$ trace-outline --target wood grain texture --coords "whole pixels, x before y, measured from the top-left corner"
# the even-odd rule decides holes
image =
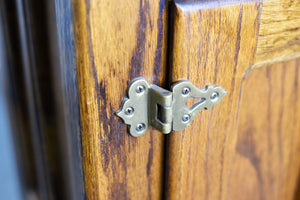
[[[173,52],[171,60],[172,71],[170,80],[189,79],[197,88],[202,88],[207,84],[218,84],[229,93],[223,98],[221,103],[208,110],[200,112],[191,125],[183,131],[171,133],[167,139],[167,180],[166,185],[167,191],[165,195],[165,199],[228,199],[230,178],[232,166],[232,157],[235,151],[235,145],[237,137],[237,119],[240,88],[243,77],[253,63],[256,49],[256,40],[258,33],[258,22],[261,4],[257,2],[206,9],[190,10],[186,9],[187,4],[175,3],[174,14],[174,21]]]
[[[262,13],[261,15],[260,26],[255,63],[254,68],[268,65],[277,62],[294,59],[300,57],[300,0],[270,0],[263,2]]]
[[[142,137],[134,138],[127,133],[127,126],[114,114],[119,107],[121,101],[126,95],[127,84],[134,78],[142,76],[151,83],[162,85],[165,74],[166,58],[166,0],[156,1],[152,0],[130,1],[105,0],[101,1],[97,0],[86,1],[82,0],[76,0],[73,5],[75,17],[76,52],[77,74],[79,88],[80,108],[82,131],[83,161],[86,193],[87,199],[158,199],[162,197],[163,181],[163,135],[157,131],[151,130]]]
[[[299,96],[300,92],[299,84],[300,72],[300,59],[284,63],[276,64],[251,71],[242,83],[241,88],[240,108],[238,116],[237,140],[235,146],[235,151],[232,160],[232,164],[230,172],[229,189],[229,199],[247,199],[252,200],[256,199],[277,200],[290,200],[297,199],[297,184],[300,173],[300,104]]]
[[[217,84],[226,89],[228,93],[219,105],[214,106],[211,110],[205,110],[200,113],[189,127],[182,131],[169,134],[167,140],[167,162],[166,199],[282,199],[293,199],[299,173],[300,161],[299,155],[300,139],[299,92],[298,82],[299,78],[299,61],[292,62],[254,70],[250,67],[254,64],[256,49],[256,39],[258,35],[258,28],[261,3],[254,2],[237,5],[206,9],[192,10],[182,8],[183,4],[175,4],[174,13],[174,26],[173,51],[171,61],[172,71],[171,80],[188,79],[198,87],[202,88],[207,84]]]

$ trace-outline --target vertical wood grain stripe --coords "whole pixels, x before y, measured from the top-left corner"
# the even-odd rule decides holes
[[[255,54],[261,3],[257,2],[252,2],[235,5],[212,7],[205,9],[186,9],[187,4],[175,3],[173,12],[174,20],[173,51],[171,59],[172,72],[171,77],[172,82],[182,79],[188,79],[199,88],[203,88],[207,84],[217,84],[226,89],[228,93],[221,102],[210,110],[204,110],[197,116],[189,127],[182,131],[174,132],[167,137],[167,166],[166,199],[204,199],[208,200],[223,199],[229,199],[229,192],[238,188],[230,188],[231,171],[232,167],[232,157],[235,151],[235,146],[237,138],[237,115],[239,108],[239,99],[241,83],[243,78],[253,63]]]
[[[121,101],[126,95],[126,89],[129,82],[134,78],[142,76],[151,83],[162,85],[166,70],[166,7],[167,1],[141,0],[126,1],[110,0],[92,0],[88,1],[80,0],[74,0],[76,48],[77,77],[79,88],[80,110],[82,130],[83,161],[86,193],[87,199],[160,199],[162,194],[163,148],[163,135],[157,131],[150,129],[143,137],[133,138],[127,132],[127,127],[114,113],[119,107]]]

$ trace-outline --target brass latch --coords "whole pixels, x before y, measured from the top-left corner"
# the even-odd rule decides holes
[[[171,86],[171,92],[153,84],[149,85],[147,81],[143,78],[137,78],[131,82],[128,88],[128,97],[123,100],[119,110],[115,113],[124,120],[125,124],[129,125],[129,131],[132,136],[137,137],[144,134],[150,125],[162,132],[162,133],[167,134],[173,130],[178,131],[185,129],[193,120],[199,111],[203,109],[209,109],[220,102],[227,92],[218,85],[206,86],[206,88],[202,90],[195,87],[191,82],[186,80],[177,82]],[[190,108],[184,106],[190,97],[201,99]]]

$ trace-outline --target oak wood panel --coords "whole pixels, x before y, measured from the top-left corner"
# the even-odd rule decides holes
[[[143,137],[135,138],[127,134],[127,126],[114,114],[119,107],[121,101],[126,95],[126,89],[128,84],[133,78],[142,76],[151,83],[162,85],[165,74],[166,58],[166,0],[155,1],[151,0],[145,0],[141,1],[95,0],[88,1],[76,0],[73,5],[75,17],[76,55],[78,86],[79,84],[80,113],[81,117],[84,174],[87,199],[158,199],[162,197],[163,167],[163,135],[157,131],[150,129]]]
[[[241,81],[253,63],[256,50],[256,40],[258,33],[258,24],[261,2],[254,2],[235,5],[205,8],[201,6],[202,1],[192,3],[201,5],[189,9],[191,5],[187,2],[176,2],[173,10],[174,22],[173,51],[170,66],[172,66],[171,80],[188,79],[199,88],[203,88],[207,84],[218,84],[226,90],[228,94],[223,98],[221,103],[210,110],[201,111],[190,126],[182,131],[170,133],[167,138],[167,162],[166,199],[228,199],[229,195],[232,165],[232,157],[235,152],[235,146],[237,138],[237,119]]]
[[[235,145],[235,152],[232,158],[232,163],[230,171],[229,190],[229,199],[247,199],[252,200],[256,199],[277,200],[290,200],[297,199],[296,193],[300,169],[300,102],[299,98],[300,90],[299,86],[300,70],[300,59],[291,61],[257,69],[250,72],[242,83],[241,88],[239,112],[237,118],[238,122],[237,133],[237,141]]]
[[[259,33],[255,63],[254,67],[259,67],[271,64],[275,62],[281,62],[281,61],[294,59],[300,57],[300,0],[270,0],[263,2],[262,12],[261,16]]]
[[[171,80],[189,79],[200,88],[207,84],[218,84],[227,90],[228,94],[223,99],[221,103],[210,110],[201,112],[190,126],[183,131],[170,133],[167,139],[167,162],[166,199],[289,199],[294,199],[300,164],[299,152],[300,146],[300,118],[299,107],[300,103],[298,95],[300,91],[298,86],[299,74],[299,60],[291,62],[253,70],[254,59],[256,51],[256,42],[261,3],[254,2],[245,4],[206,9],[200,5],[198,9],[188,9],[189,4],[176,3],[174,10],[174,27]]]

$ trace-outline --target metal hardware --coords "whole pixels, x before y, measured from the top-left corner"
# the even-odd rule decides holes
[[[115,113],[122,118],[125,124],[129,125],[129,131],[132,136],[137,137],[146,133],[149,125],[152,126],[165,134],[169,134],[172,130],[177,131],[185,129],[194,119],[197,114],[203,109],[209,109],[220,102],[227,92],[218,85],[206,86],[206,88],[201,90],[196,87],[189,81],[180,81],[172,85],[171,92],[153,84],[149,85],[144,78],[137,78],[131,82],[128,88],[128,97],[123,100],[119,110]],[[201,99],[190,108],[186,107],[186,104],[189,98],[197,98]]]

